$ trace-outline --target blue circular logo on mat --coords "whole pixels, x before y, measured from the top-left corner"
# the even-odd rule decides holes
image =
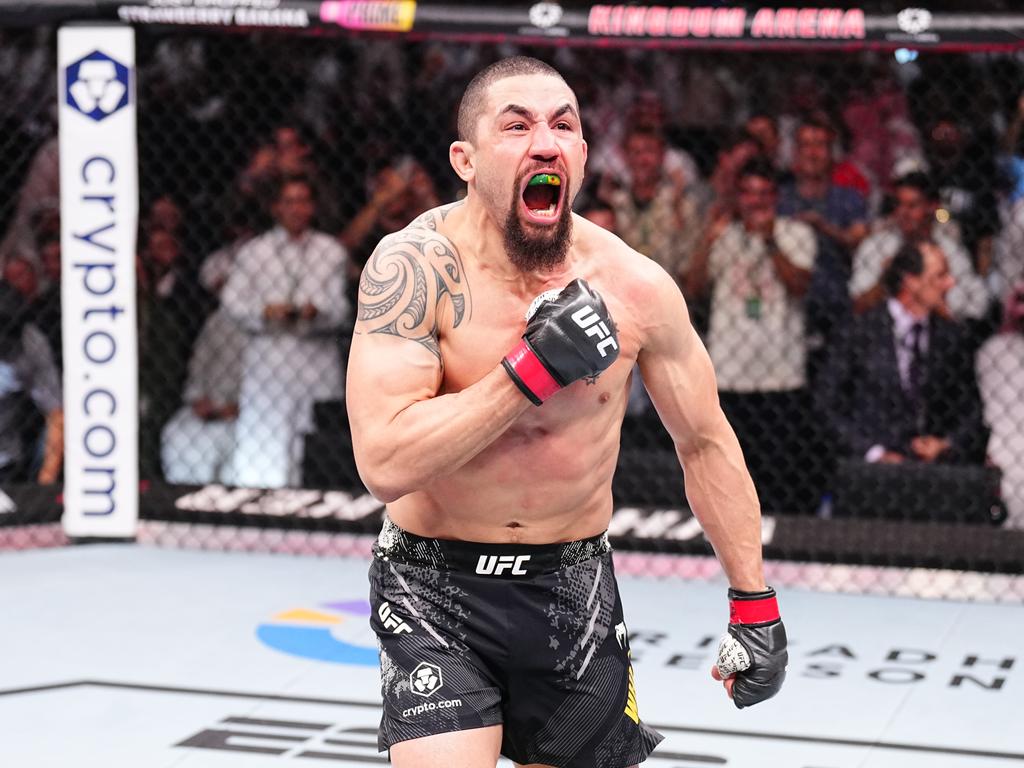
[[[273,649],[299,657],[321,661],[364,666],[378,666],[379,662],[375,636],[369,624],[370,606],[366,599],[323,603],[313,608],[294,608],[277,614],[268,622],[259,625],[256,632],[258,639]]]

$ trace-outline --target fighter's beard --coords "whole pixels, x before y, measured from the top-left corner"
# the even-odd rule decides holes
[[[504,246],[510,260],[514,266],[525,272],[549,270],[560,265],[565,261],[572,238],[572,218],[570,202],[568,196],[562,202],[562,210],[556,225],[547,227],[531,227],[536,234],[527,231],[522,222],[518,208],[521,200],[517,184],[507,219],[504,234]]]

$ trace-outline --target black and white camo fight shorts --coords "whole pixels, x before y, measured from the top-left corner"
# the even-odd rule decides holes
[[[384,709],[377,741],[382,752],[399,741],[499,724],[503,725],[502,754],[519,764],[541,763],[562,768],[625,768],[644,761],[663,737],[639,719],[627,636],[607,535],[556,545],[497,545],[429,539],[410,534],[387,520],[377,542],[370,571],[371,622],[379,641]]]

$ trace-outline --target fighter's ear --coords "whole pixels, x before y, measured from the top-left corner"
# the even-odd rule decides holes
[[[469,141],[454,141],[450,146],[449,153],[450,163],[458,176],[464,181],[468,183],[475,177],[475,151],[473,146]]]

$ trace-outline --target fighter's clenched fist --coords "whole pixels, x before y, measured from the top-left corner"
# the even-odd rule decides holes
[[[617,359],[619,351],[616,329],[603,299],[583,279],[576,279],[558,293],[550,291],[537,297],[531,306],[526,329],[521,341],[503,360],[505,370],[520,389],[535,405],[539,405],[560,389],[582,378],[596,375],[604,371]]]
[[[775,695],[785,679],[788,657],[786,632],[780,617],[775,590],[769,587],[763,592],[745,592],[729,589],[730,621],[728,632],[721,640],[718,651],[718,659],[713,672],[715,679],[724,680],[737,708],[742,708],[758,703]]]

